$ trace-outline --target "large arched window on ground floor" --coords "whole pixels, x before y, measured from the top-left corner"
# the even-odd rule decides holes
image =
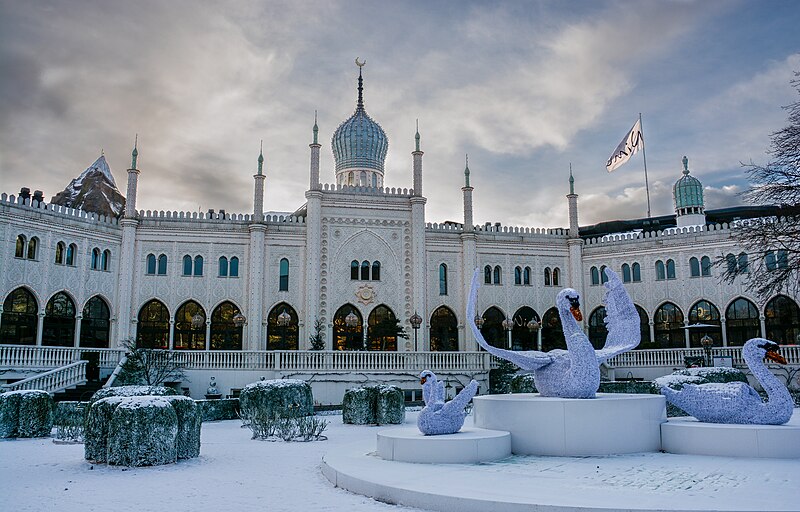
[[[364,350],[363,331],[363,319],[360,313],[356,307],[350,304],[345,304],[338,309],[334,315],[333,330],[333,350]]]
[[[439,306],[433,313],[430,320],[430,351],[458,351],[458,331],[456,315],[447,306]]]
[[[507,346],[507,337],[502,325],[502,323],[505,319],[504,313],[498,308],[493,306],[487,309],[482,316],[483,320],[483,325],[480,329],[482,335],[486,342],[492,346],[505,349]]]
[[[138,317],[137,329],[136,346],[140,348],[167,349],[169,344],[169,326],[170,316],[167,307],[160,300],[153,299],[148,302],[140,309]]]
[[[240,309],[236,305],[229,301],[225,301],[216,307],[213,311],[211,317],[211,342],[210,346],[212,350],[242,350],[243,329],[242,325],[237,327],[234,321],[234,317],[240,313]]]
[[[200,304],[195,301],[191,300],[186,302],[178,308],[175,317],[173,340],[173,347],[177,350],[205,350],[206,346],[206,313]]]
[[[71,297],[64,292],[57,292],[48,302],[45,309],[45,315],[43,325],[42,345],[47,346],[61,346],[63,347],[74,346],[74,342],[76,321],[76,308],[74,302]]]
[[[707,335],[711,337],[715,341],[713,346],[722,347],[721,321],[718,308],[713,304],[706,300],[700,300],[691,307],[689,313],[689,324],[692,325],[700,324],[714,327],[689,329],[690,337],[690,346],[697,348],[701,347],[700,340]]]
[[[725,315],[726,321],[726,334],[728,346],[743,346],[746,341],[756,337],[760,337],[760,326],[759,313],[755,304],[751,301],[740,296],[728,305]]]
[[[546,311],[543,317],[541,329],[542,329],[542,351],[548,351],[554,349],[567,349],[566,343],[564,338],[563,329],[557,308],[553,307]]]
[[[681,309],[673,303],[668,302],[661,305],[657,310],[654,316],[655,348],[685,348],[685,336],[683,327],[684,317]]]
[[[83,309],[81,322],[80,343],[80,347],[103,348],[108,348],[110,335],[110,311],[108,306],[104,299],[99,296],[94,296],[88,300]]]
[[[766,338],[779,344],[800,344],[800,308],[795,301],[788,297],[783,295],[778,295],[772,299],[766,304],[764,312],[765,318]]]
[[[267,350],[299,350],[299,345],[298,316],[295,310],[287,303],[283,302],[275,306],[270,312],[268,316],[267,335]]]
[[[538,328],[537,327],[540,323],[540,317],[531,307],[523,306],[516,311],[512,318],[514,322],[511,335],[511,349],[525,351],[538,349],[537,341],[538,333],[537,335]],[[532,320],[536,325],[531,324]]]
[[[640,342],[636,349],[643,349],[658,348],[652,343],[650,335],[649,318],[647,313],[641,306],[634,304],[635,307],[639,316],[640,334]]]
[[[393,311],[387,306],[382,304],[373,309],[368,318],[367,343],[367,350],[374,351],[397,351],[397,339],[399,334],[405,331],[400,331],[401,327]]]
[[[36,345],[38,318],[38,304],[33,294],[25,288],[21,287],[11,292],[6,298],[3,304],[3,311],[0,320],[0,339],[4,344],[27,345]]]
[[[605,319],[607,314],[606,310],[604,306],[599,306],[593,310],[589,317],[589,339],[592,345],[596,349],[602,349],[605,345],[608,333],[605,323]]]

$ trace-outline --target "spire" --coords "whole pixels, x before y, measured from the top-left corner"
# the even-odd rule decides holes
[[[688,160],[687,156],[683,156],[682,160],[684,169],[683,168],[683,173],[684,175],[688,175],[689,174],[688,165]]]
[[[258,175],[262,175],[262,169],[264,160],[263,153],[263,139],[261,140],[261,144],[260,153],[258,159]]]
[[[361,62],[356,57],[355,62],[359,69],[358,88],[358,95],[357,110],[364,110],[363,99],[363,86],[362,69],[366,62],[367,61]]]
[[[415,137],[416,147],[415,151],[419,152],[420,150],[420,140],[419,127],[418,118],[416,121],[416,132]]]
[[[313,128],[313,144],[318,144],[318,135],[317,114],[317,110],[315,110],[315,118]]]
[[[131,169],[137,169],[137,165],[138,151],[137,147],[138,145],[138,132],[135,136],[135,142],[134,147],[132,151],[132,158]]]
[[[470,186],[469,180],[470,172],[468,165],[468,154],[466,154],[465,157],[465,162],[466,162],[464,174],[465,174],[465,186],[468,187]]]
[[[573,195],[574,193],[574,179],[572,171],[572,168],[571,161],[569,165],[570,169],[570,175],[569,179],[570,189],[570,194]]]

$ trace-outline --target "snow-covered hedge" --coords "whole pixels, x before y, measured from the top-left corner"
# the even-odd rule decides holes
[[[108,431],[113,415],[114,411],[119,404],[129,397],[117,396],[112,397],[103,398],[94,402],[90,407],[86,422],[84,434],[84,444],[85,458],[99,463],[105,463],[107,459],[107,449]]]
[[[239,398],[241,417],[246,421],[255,414],[265,415],[269,417],[308,416],[313,414],[313,397],[311,387],[306,381],[295,379],[278,379],[261,381],[249,384],[242,389]]]
[[[53,416],[53,423],[56,428],[56,438],[61,440],[78,441],[83,441],[84,426],[88,409],[88,402],[68,401],[54,403]]]
[[[520,374],[512,376],[509,386],[510,393],[536,393],[537,391],[535,386],[533,374]]]
[[[126,397],[137,396],[162,396],[177,395],[177,392],[171,388],[163,386],[140,386],[123,386],[102,388],[95,392],[89,400],[90,404],[102,399],[115,396],[122,396]]]
[[[608,381],[606,382],[601,382],[598,391],[602,393],[642,394],[660,394],[659,388],[655,387],[652,381]]]
[[[198,457],[200,452],[200,438],[202,423],[202,411],[192,398],[180,395],[178,396],[166,396],[162,398],[167,400],[172,406],[176,414],[177,420],[177,425],[176,450],[178,459],[185,459]]]
[[[203,422],[212,421],[237,419],[240,417],[239,410],[239,398],[232,398],[230,399],[196,400],[196,403],[200,409]]]
[[[111,422],[108,428],[107,455],[107,462],[112,465],[141,466],[159,465],[173,463],[177,461],[176,439],[178,432],[178,420],[175,410],[170,402],[164,398],[152,396],[128,397],[120,402],[113,412]]]
[[[53,422],[52,417],[52,399],[47,392],[38,390],[20,390],[0,394],[0,438],[29,437],[44,437],[49,435],[52,429]]]
[[[401,389],[395,386],[378,385],[347,389],[343,398],[342,408],[343,423],[360,425],[367,424],[402,424],[405,418],[405,412],[404,395]]]

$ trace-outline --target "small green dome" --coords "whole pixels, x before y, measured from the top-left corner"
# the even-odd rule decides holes
[[[678,179],[673,188],[673,193],[676,210],[681,210],[689,208],[704,208],[703,187],[699,180],[689,174],[688,165],[688,158],[684,155],[683,160],[684,168],[682,177]]]

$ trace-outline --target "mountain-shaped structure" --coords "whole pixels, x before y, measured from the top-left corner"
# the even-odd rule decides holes
[[[57,194],[51,199],[51,203],[72,208],[81,209],[85,211],[115,217],[120,215],[124,207],[125,199],[117,188],[114,179],[104,155],[101,156],[69,184],[63,191]]]

